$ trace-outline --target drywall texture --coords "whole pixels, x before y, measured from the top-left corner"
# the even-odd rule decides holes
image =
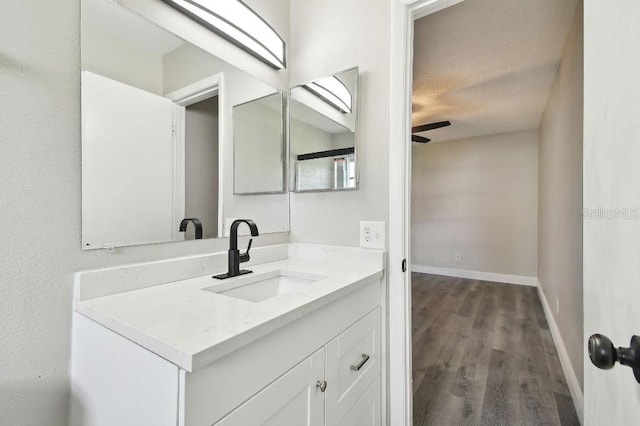
[[[537,258],[537,229],[538,131],[532,130],[440,143],[414,144],[412,155],[412,264],[417,265],[452,268],[522,276],[536,276]],[[454,260],[457,253],[461,255],[460,261]]]
[[[0,2],[0,27],[3,31],[0,46],[0,135],[0,230],[2,242],[0,249],[0,363],[0,423],[4,425],[37,426],[66,425],[69,402],[69,339],[73,273],[83,269],[225,250],[229,242],[221,239],[193,241],[118,249],[110,255],[100,251],[81,252],[80,247],[80,172],[80,79],[79,0],[44,1],[35,0],[27,2]],[[244,63],[257,68],[256,72],[278,82],[280,75],[254,60],[245,59]],[[287,233],[256,238],[257,245],[287,242]],[[282,9],[284,23],[288,21],[288,10]],[[239,54],[234,47],[233,54],[227,54],[233,61]],[[211,45],[230,47],[226,42]],[[205,37],[216,37],[209,32]]]
[[[416,53],[414,62],[413,113],[413,125],[450,119],[456,125],[431,131],[420,135],[439,141],[454,140],[538,128],[544,110],[548,92],[555,77],[566,38],[578,0],[559,0],[555,1],[537,0],[475,0],[462,2],[416,21],[414,49]]]
[[[546,298],[553,309],[553,315],[562,336],[574,370],[582,387],[584,345],[582,339],[583,318],[582,289],[582,222],[581,218],[582,200],[583,112],[583,39],[582,6],[577,9],[565,47],[561,63],[550,92],[540,128],[539,159],[539,216],[538,233],[539,281]],[[556,302],[560,308],[556,312]]]
[[[291,0],[290,20],[290,81],[293,86],[356,66],[360,67],[359,95],[359,129],[357,154],[360,170],[360,182],[358,191],[291,194],[291,241],[352,246],[359,246],[359,220],[388,220],[388,194],[389,110],[386,106],[389,98],[390,64],[390,23],[391,1],[343,0]]]

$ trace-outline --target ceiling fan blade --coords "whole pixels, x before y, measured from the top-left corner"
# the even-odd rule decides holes
[[[426,143],[431,141],[431,139],[416,135],[412,135],[411,139],[413,143],[414,142],[421,143]]]
[[[412,128],[412,133],[418,133],[430,130],[438,129],[439,128],[446,127],[451,125],[450,121],[446,120],[448,121],[435,122],[422,125],[416,126]]]

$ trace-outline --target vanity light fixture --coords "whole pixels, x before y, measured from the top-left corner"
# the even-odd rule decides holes
[[[240,0],[161,0],[163,1],[254,56],[275,69],[282,69],[286,67],[285,52],[285,42],[271,26],[253,10]]]
[[[343,82],[334,75],[316,80],[310,83],[305,84],[303,87],[314,94],[333,107],[344,113],[352,113],[352,96],[349,90]]]

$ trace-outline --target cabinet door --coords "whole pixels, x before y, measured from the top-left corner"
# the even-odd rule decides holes
[[[326,402],[326,425],[333,426],[340,424],[347,414],[361,398],[369,388],[371,384],[380,373],[380,309],[378,307],[347,329],[327,345],[327,379]]]
[[[365,393],[341,422],[339,426],[380,426],[381,423],[380,418],[380,378],[378,377],[370,386]]]
[[[316,386],[316,382],[324,380],[325,351],[323,347],[311,356],[286,373],[221,420],[215,425],[226,426],[244,426],[259,425],[282,426],[320,426],[324,424],[324,393]]]

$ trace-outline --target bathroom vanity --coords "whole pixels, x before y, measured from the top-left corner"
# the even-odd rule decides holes
[[[233,263],[224,252],[76,273],[72,337],[72,424],[81,426],[319,425],[378,425],[385,422],[386,359],[384,255],[383,251],[296,244],[275,245],[251,250],[251,261],[242,265],[253,273],[237,276],[239,263],[249,258],[232,243]],[[289,232],[289,192],[358,190],[358,70],[357,66],[292,88],[289,95],[287,74],[269,73],[242,58],[245,53],[190,17],[173,1],[139,0],[82,0],[81,26],[82,220],[82,250],[118,251],[134,246],[226,237],[238,238],[233,224],[241,217],[254,219],[262,234]],[[284,135],[291,135],[291,151]],[[259,15],[253,16],[270,29]],[[292,109],[285,108],[290,97]]]
[[[296,244],[254,248],[248,267],[253,273],[221,281],[212,279],[212,275],[226,270],[226,252],[78,273],[76,277],[72,356],[73,424],[84,425],[279,425],[380,425],[384,418],[385,372],[384,251]]]

